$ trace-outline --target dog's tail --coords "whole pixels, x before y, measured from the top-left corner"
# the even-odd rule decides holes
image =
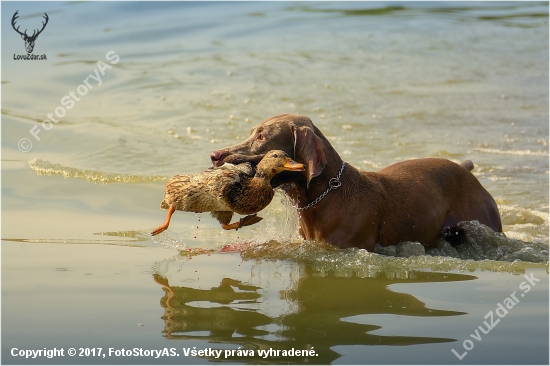
[[[462,166],[468,170],[471,171],[474,169],[474,163],[470,160],[465,160],[461,162],[461,166]]]

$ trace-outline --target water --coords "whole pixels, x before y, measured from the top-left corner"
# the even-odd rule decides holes
[[[102,342],[133,347],[144,340],[159,347],[179,333],[177,348],[214,342],[218,347],[288,347],[290,339],[301,347],[314,347],[322,354],[311,363],[363,363],[368,352],[373,363],[427,362],[425,349],[434,356],[429,362],[459,362],[449,349],[459,347],[493,305],[507,297],[532,270],[548,282],[548,3],[269,2],[265,3],[124,2],[76,3],[2,3],[2,254],[19,267],[3,265],[3,335],[12,347],[42,347],[51,324],[20,311],[23,303],[47,303],[41,311],[54,316],[61,311],[57,304],[75,298],[70,290],[57,289],[58,301],[49,302],[41,287],[67,282],[68,289],[88,280],[105,303],[117,304],[112,288],[133,288],[130,298],[150,305],[150,309],[128,304],[129,314],[146,314],[144,323],[158,322],[137,336],[118,320],[130,317],[109,306],[110,316],[99,316],[108,330],[120,338],[99,339],[76,330],[84,346]],[[444,244],[427,252],[414,243],[376,250],[384,255],[357,250],[337,250],[321,243],[302,242],[297,233],[297,214],[280,191],[258,225],[235,232],[223,232],[209,214],[175,213],[169,231],[153,239],[147,233],[162,222],[165,212],[158,210],[165,180],[172,175],[199,172],[210,166],[209,152],[245,139],[253,125],[278,113],[300,113],[309,116],[349,164],[373,172],[395,162],[425,156],[475,161],[474,174],[498,202],[506,238],[489,232],[474,223],[465,223],[469,240],[456,248]],[[463,361],[468,362],[548,362],[547,321],[548,291],[539,285],[512,315]],[[50,22],[36,41],[34,54],[47,54],[47,61],[14,61],[14,55],[25,54],[24,43],[11,27],[11,16],[19,9],[21,28],[37,27],[46,11]],[[531,358],[522,357],[506,339],[506,327],[521,323],[518,335],[541,333],[541,343],[522,345]],[[58,347],[70,344],[70,324],[82,324],[73,307],[67,309],[67,318],[56,320]],[[405,320],[384,301],[410,301],[421,311],[408,313],[405,328],[394,328]],[[414,344],[405,359],[403,348],[383,359],[385,348],[374,344]],[[330,338],[322,342],[313,333],[351,334],[345,342]],[[25,337],[20,324],[36,320],[36,337]],[[246,337],[241,340],[216,325],[227,321]],[[70,110],[61,100],[72,91],[79,99]],[[30,152],[22,153],[17,146],[22,137],[33,143]],[[392,299],[395,279],[400,279],[403,299]],[[379,291],[358,299],[349,294],[373,287]],[[220,253],[220,249],[243,243],[240,253]],[[117,279],[120,272],[128,283],[109,284],[100,278]],[[58,120],[48,131],[42,123],[50,114]],[[165,304],[171,290],[178,301],[173,309]],[[340,319],[316,330],[319,319]],[[345,301],[330,304],[326,291]],[[4,360],[22,362],[6,354],[7,343],[2,346]],[[81,255],[93,257],[103,264],[88,264]],[[422,312],[444,312],[428,321]],[[236,293],[220,301],[218,291]],[[438,282],[448,280],[453,296]],[[254,325],[242,330],[237,324],[249,321]],[[37,126],[39,141],[28,131]],[[79,291],[82,305],[90,295]],[[143,259],[143,253],[154,253],[155,259]],[[190,280],[203,268],[200,280]],[[27,300],[25,289],[37,295]],[[174,310],[178,315],[174,322],[168,320]],[[196,314],[201,320],[186,326]],[[382,335],[411,337],[386,339]],[[181,358],[162,361],[178,364]],[[104,261],[116,253],[118,260]],[[183,362],[203,362],[198,357]],[[112,363],[131,362],[107,358]]]

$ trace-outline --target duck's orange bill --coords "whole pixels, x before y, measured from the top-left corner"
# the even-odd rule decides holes
[[[285,164],[284,165],[284,169],[288,171],[305,171],[305,165],[300,163],[298,163],[288,158]]]

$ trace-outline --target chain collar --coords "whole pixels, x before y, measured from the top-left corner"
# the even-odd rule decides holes
[[[313,201],[307,205],[303,207],[293,206],[298,211],[304,211],[312,207],[318,203],[332,190],[334,190],[340,187],[341,185],[340,179],[346,163],[344,161],[336,177],[330,179],[328,184],[329,186],[320,196]]]

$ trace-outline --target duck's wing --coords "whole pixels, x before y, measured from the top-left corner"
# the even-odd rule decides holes
[[[167,182],[165,190],[165,197],[161,204],[161,208],[167,208],[171,206],[180,211],[195,212],[228,211],[228,207],[218,199],[216,186],[221,180],[218,174],[212,174],[216,171],[207,171],[203,173],[192,175],[178,175],[173,177]],[[224,179],[236,179],[231,176]],[[238,180],[238,173],[231,174],[236,175]]]
[[[226,163],[221,166],[217,168],[210,168],[206,171],[210,171],[214,169],[218,169],[228,171],[239,172],[237,173],[248,175],[246,176],[252,177],[256,174],[256,170],[253,165],[249,162],[245,162],[240,164],[236,165],[230,163]]]
[[[239,171],[239,172],[246,175],[250,177],[252,177],[255,175],[256,171],[256,170],[253,165],[249,162],[244,162],[246,163],[242,163],[234,167]]]

